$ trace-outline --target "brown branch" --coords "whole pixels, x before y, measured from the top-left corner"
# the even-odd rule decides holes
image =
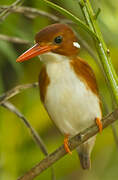
[[[9,36],[8,35],[0,34],[0,40],[3,40],[8,41],[12,43],[24,44],[29,45],[32,43],[26,40],[21,39],[21,38]]]
[[[32,136],[36,143],[40,148],[45,156],[49,155],[48,154],[48,152],[44,143],[43,142],[43,141],[36,131],[35,130],[30,124],[28,121],[20,111],[12,104],[8,102],[5,102],[1,105],[12,112],[18,116],[29,130]]]
[[[19,85],[8,91],[0,96],[0,105],[5,101],[6,101],[12,97],[22,92],[23,90],[35,87],[39,86],[38,85],[38,84],[36,81],[35,83],[22,85]]]
[[[64,145],[63,145],[49,155],[38,164],[31,169],[23,176],[17,179],[20,180],[31,180],[33,179],[40,174],[45,170],[51,166],[53,164],[64,156],[66,155],[66,153],[64,149]],[[71,151],[73,150],[81,144],[88,140],[91,137],[97,134],[98,132],[98,128],[94,123],[94,125],[89,128],[88,128],[75,136],[69,140],[69,146]],[[109,125],[114,122],[118,119],[118,109],[116,109],[116,110],[103,119],[102,118],[103,128],[105,128]]]

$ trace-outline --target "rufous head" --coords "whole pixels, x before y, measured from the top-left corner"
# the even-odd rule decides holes
[[[78,53],[78,48],[80,48],[79,44],[77,43],[77,39],[74,33],[70,27],[68,25],[64,24],[52,24],[43,29],[38,33],[36,34],[35,38],[36,44],[31,48],[24,53],[19,57],[17,58],[16,62],[22,62],[32,58],[39,55],[43,54],[47,52],[51,52],[67,56],[76,56]]]

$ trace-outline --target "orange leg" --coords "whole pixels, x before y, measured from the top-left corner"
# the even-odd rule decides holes
[[[64,146],[65,150],[67,153],[72,154],[71,149],[70,151],[68,143],[69,137],[70,136],[66,134],[64,138]]]
[[[100,134],[101,133],[103,128],[102,123],[100,119],[100,118],[97,117],[95,120],[97,125],[99,129]]]

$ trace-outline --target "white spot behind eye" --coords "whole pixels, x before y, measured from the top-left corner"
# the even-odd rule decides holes
[[[73,42],[73,45],[78,48],[80,48],[80,44],[77,42]]]

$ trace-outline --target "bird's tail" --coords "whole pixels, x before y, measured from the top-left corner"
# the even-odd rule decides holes
[[[82,144],[78,147],[77,146],[77,151],[79,156],[80,162],[83,169],[90,169],[91,167],[91,162],[90,155],[91,157],[91,152],[93,148],[95,140],[96,137],[93,137],[91,138],[86,142]]]
[[[91,167],[91,160],[89,154],[85,153],[82,153],[78,152],[81,165],[83,169],[90,169]]]

